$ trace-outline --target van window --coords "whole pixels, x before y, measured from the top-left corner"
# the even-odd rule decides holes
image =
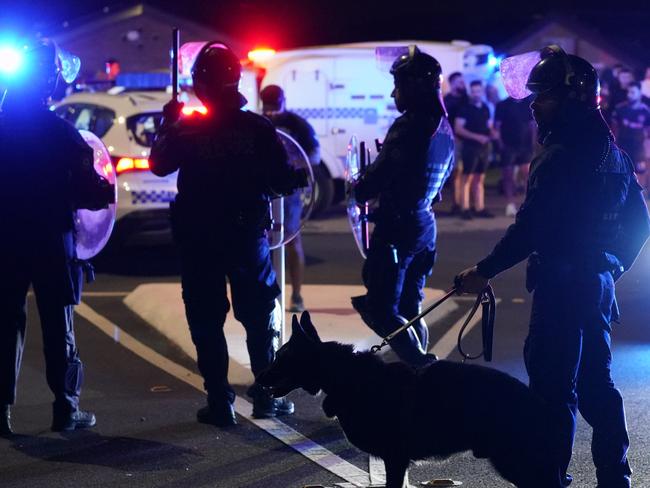
[[[128,130],[129,130],[136,143],[142,146],[151,147],[157,130],[160,126],[162,118],[162,112],[152,112],[139,114],[129,117],[126,122]]]
[[[100,138],[104,136],[113,125],[116,115],[114,111],[108,108],[91,104],[65,104],[56,108],[55,113],[72,124],[76,129],[90,131]]]

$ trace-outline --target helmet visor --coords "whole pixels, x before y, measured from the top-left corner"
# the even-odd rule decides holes
[[[382,46],[375,48],[376,67],[382,72],[387,74],[390,73],[392,66],[396,59],[404,55],[409,55],[410,51],[410,47],[406,45],[401,46]]]
[[[61,76],[66,83],[72,83],[76,78],[80,70],[81,64],[80,58],[57,46],[57,55],[60,67],[60,72]]]
[[[192,75],[191,71],[199,54],[206,45],[206,44],[210,44],[210,46],[227,48],[224,44],[217,42],[194,41],[185,43],[179,48],[179,72],[181,77],[190,78]]]
[[[505,89],[509,96],[515,99],[524,99],[533,93],[527,87],[528,78],[534,66],[538,64],[541,60],[541,55],[540,51],[531,51],[519,55],[508,57],[501,61],[500,66],[500,72]]]

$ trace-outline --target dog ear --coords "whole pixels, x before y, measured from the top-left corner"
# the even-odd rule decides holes
[[[305,333],[301,326],[299,322],[296,314],[292,314],[292,336],[290,337],[297,337],[300,335],[305,335]]]
[[[307,335],[312,339],[317,342],[322,342],[317,332],[315,327],[312,322],[308,311],[304,311],[301,316],[300,320],[300,324]]]

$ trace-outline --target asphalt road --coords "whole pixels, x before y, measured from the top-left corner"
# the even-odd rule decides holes
[[[57,434],[49,432],[51,395],[45,382],[41,340],[34,300],[30,298],[27,346],[19,386],[19,397],[13,413],[16,438],[0,441],[0,487],[186,486],[284,488],[315,484],[332,485],[343,480],[302,456],[244,418],[235,429],[222,430],[194,422],[195,411],[204,404],[204,395],[194,387],[144,360],[79,316],[76,323],[78,342],[86,373],[81,406],[97,413],[98,426],[91,431]],[[636,487],[650,487],[650,354],[650,286],[650,250],[646,250],[634,269],[622,279],[619,289],[622,323],[614,331],[614,376],[625,397],[632,443],[630,454]],[[98,281],[88,288],[83,302],[155,352],[192,372],[197,372],[193,360],[131,312],[121,300],[140,283],[178,281],[178,265],[172,247],[160,246],[124,249],[118,256],[98,260]],[[523,287],[524,269],[520,265],[494,280],[494,287],[500,299],[493,365],[525,381],[521,351],[531,302]],[[316,284],[358,284],[362,262],[348,233],[318,232],[304,235],[308,263],[306,282]],[[336,422],[325,418],[320,409],[321,398],[295,391],[296,415],[285,421],[290,427],[357,467],[368,471],[368,458],[346,442]],[[479,260],[497,240],[502,231],[492,230],[439,233],[439,260],[428,285],[437,288],[447,288],[456,272]],[[464,453],[444,461],[423,462],[412,467],[410,476],[413,483],[436,478],[453,478],[472,488],[494,488],[506,486],[487,463]],[[578,431],[572,468],[576,488],[594,486],[594,470],[589,458],[589,428],[583,420]],[[467,348],[478,347],[479,334],[474,330],[467,339]],[[450,324],[459,317],[448,317]]]

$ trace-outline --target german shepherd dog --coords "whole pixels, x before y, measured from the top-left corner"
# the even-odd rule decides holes
[[[509,375],[489,368],[440,360],[418,371],[402,363],[386,363],[371,352],[355,352],[352,345],[321,341],[306,311],[299,320],[293,315],[291,338],[278,352],[274,363],[257,379],[260,384],[269,388],[274,397],[281,397],[300,387],[313,395],[322,390],[326,396],[321,407],[329,418],[337,417],[348,440],[359,449],[383,459],[386,468],[387,488],[403,488],[410,461],[434,457],[443,458],[455,453],[471,450],[476,457],[488,458],[501,476],[520,488],[561,488],[558,464],[554,459],[554,441],[557,423],[543,402],[532,393],[527,386]]]

